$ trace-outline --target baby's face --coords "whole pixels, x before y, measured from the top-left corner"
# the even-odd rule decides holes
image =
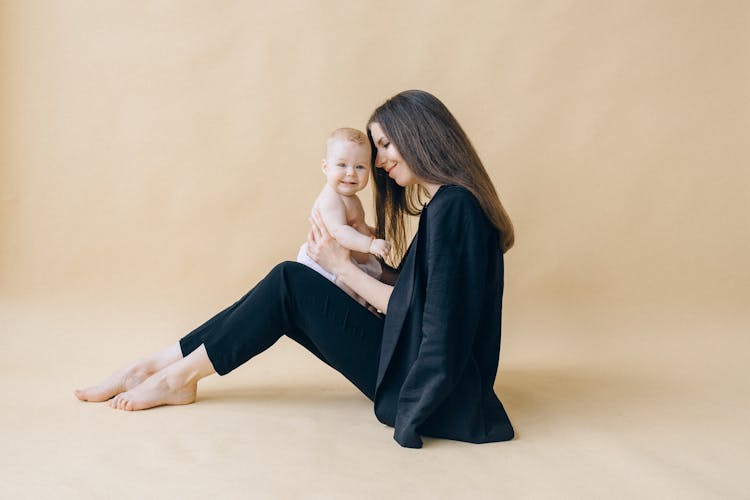
[[[326,157],[323,162],[323,171],[326,176],[328,185],[341,195],[350,196],[365,188],[369,180],[371,156],[369,141],[362,144],[358,144],[348,140],[336,140],[329,145]]]

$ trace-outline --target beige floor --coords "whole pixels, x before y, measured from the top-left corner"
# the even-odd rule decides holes
[[[0,16],[0,498],[235,498],[750,499],[750,378],[746,367],[750,345],[750,231],[750,100],[750,2],[557,0],[553,2],[338,1],[110,2],[1,0]],[[95,382],[134,357],[169,344],[239,296],[280,258],[293,258],[309,227],[306,218],[323,181],[319,169],[325,136],[341,125],[362,127],[374,108],[397,91],[424,88],[442,99],[471,137],[516,227],[517,244],[507,255],[503,350],[496,388],[518,432],[515,441],[481,446],[427,439],[424,450],[401,449],[374,416],[369,402],[344,380],[293,343],[285,341],[227,377],[204,380],[195,405],[127,414],[73,399],[73,388]],[[373,222],[369,193],[363,192],[369,222]]]
[[[227,377],[211,377],[201,384],[197,404],[131,413],[113,411],[103,404],[80,403],[71,396],[72,388],[96,379],[136,355],[165,345],[211,311],[99,305],[91,311],[76,303],[45,304],[5,300],[2,304],[1,379],[3,399],[0,425],[3,448],[0,470],[4,498],[528,498],[749,498],[750,492],[745,474],[750,461],[748,382],[745,366],[748,349],[747,320],[730,313],[694,317],[677,311],[667,314],[557,311],[549,307],[544,317],[508,308],[500,374],[496,387],[517,429],[517,439],[505,443],[478,445],[427,439],[421,451],[401,449],[392,439],[392,430],[376,422],[370,403],[342,378],[285,338],[273,348]]]

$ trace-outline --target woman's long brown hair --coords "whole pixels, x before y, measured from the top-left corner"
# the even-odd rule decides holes
[[[486,215],[499,234],[501,250],[503,254],[514,245],[514,229],[509,217],[502,205],[492,182],[472,144],[458,122],[442,102],[430,93],[419,90],[408,90],[400,93],[388,100],[374,111],[368,122],[367,132],[373,149],[373,166],[376,152],[369,125],[376,122],[380,125],[388,139],[392,142],[415,175],[425,182],[461,186],[467,189],[475,196]],[[406,238],[405,215],[419,215],[424,205],[422,197],[428,194],[418,186],[401,187],[392,180],[383,169],[373,168],[377,238],[387,239],[393,243],[390,261],[398,266],[406,250]]]

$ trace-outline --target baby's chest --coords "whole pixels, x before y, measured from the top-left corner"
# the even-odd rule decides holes
[[[344,202],[345,210],[345,216],[347,225],[354,225],[363,222],[365,217],[364,211],[361,204],[349,203]]]

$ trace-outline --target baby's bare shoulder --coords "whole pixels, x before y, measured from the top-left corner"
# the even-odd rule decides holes
[[[346,210],[346,206],[340,195],[326,186],[320,193],[316,199],[313,207],[320,209],[335,209]]]
[[[347,208],[339,195],[331,190],[324,188],[319,195],[313,206],[313,210],[318,210],[327,224],[345,224],[347,217]]]

